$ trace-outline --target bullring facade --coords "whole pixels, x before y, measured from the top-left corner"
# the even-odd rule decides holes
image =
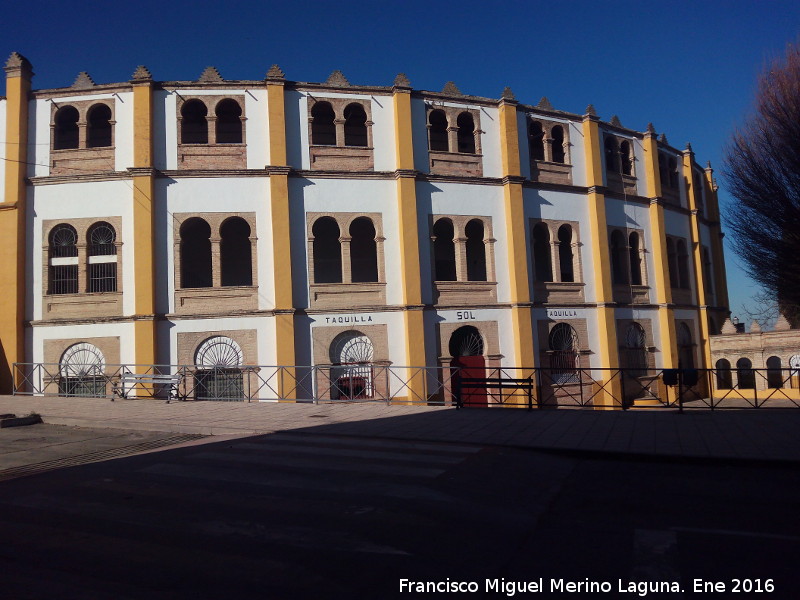
[[[60,364],[77,356],[111,365],[296,365],[424,367],[548,367],[555,382],[568,383],[574,371],[623,367],[710,366],[709,337],[727,317],[727,298],[716,192],[711,169],[699,167],[690,148],[676,150],[651,127],[641,133],[598,118],[591,105],[582,116],[554,109],[545,98],[535,106],[518,102],[508,87],[499,99],[467,96],[449,82],[440,93],[417,90],[400,74],[391,86],[354,86],[337,70],[323,83],[290,82],[276,65],[259,81],[226,80],[211,66],[196,81],[155,81],[146,67],[138,67],[129,82],[98,85],[84,72],[67,88],[31,90],[32,66],[16,52],[6,62],[7,93],[0,103],[0,135],[5,141],[0,225],[3,231],[1,328],[3,391],[11,389],[13,362]],[[413,395],[421,384],[413,380],[402,383]]]

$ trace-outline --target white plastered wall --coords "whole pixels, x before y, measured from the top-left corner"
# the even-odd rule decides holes
[[[653,261],[653,251],[654,243],[650,226],[649,206],[608,197],[606,197],[606,218],[608,226],[629,229],[644,230],[644,238],[641,242],[645,250],[646,283],[649,287],[649,298],[651,303],[656,301],[654,281],[655,273],[655,265]]]
[[[433,271],[432,228],[431,215],[463,215],[481,217],[490,217],[493,237],[497,241],[493,244],[497,287],[497,298],[499,302],[508,301],[510,296],[508,269],[508,250],[502,186],[452,183],[435,181],[416,183],[420,250],[422,301],[427,304],[433,304],[432,280],[434,276]]]
[[[295,306],[301,308],[308,307],[308,286],[309,280],[308,267],[306,219],[304,213],[333,212],[338,213],[380,213],[384,238],[384,253],[386,281],[386,304],[402,304],[402,291],[398,218],[396,194],[396,184],[394,180],[370,180],[308,179],[292,178],[288,183],[293,206],[302,206],[305,212],[292,215],[293,270]]]
[[[94,324],[66,325],[62,326],[35,327],[32,331],[32,351],[31,362],[38,363],[44,362],[44,346],[45,340],[69,339],[80,339],[104,337],[119,337],[120,343],[120,364],[135,364],[134,323],[96,323]]]
[[[133,104],[133,92],[123,92],[116,95],[114,119],[116,120],[114,136],[115,150],[115,170],[120,171],[134,166],[134,138],[133,123],[134,119],[133,114],[134,109]]]
[[[595,289],[593,271],[593,257],[587,201],[586,195],[555,191],[524,188],[523,193],[525,209],[527,248],[530,253],[533,244],[530,238],[530,220],[535,219],[578,222],[580,248],[579,248],[582,270],[580,281],[585,282],[584,295],[586,302],[591,302],[595,300]],[[533,281],[533,263],[529,258],[529,280]]]
[[[323,100],[327,98],[345,98],[355,100],[370,100],[371,117],[373,122],[372,131],[374,154],[374,171],[393,171],[396,166],[393,98],[389,95],[376,95],[352,93],[334,93],[320,90],[319,92],[289,91],[285,93],[285,113],[287,137],[287,160],[291,166],[301,169],[310,169],[310,158],[309,154],[310,140],[308,117],[309,99]]]
[[[182,333],[225,331],[256,330],[257,334],[257,351],[256,364],[268,366],[276,365],[275,326],[275,319],[261,316],[253,317],[236,317],[208,319],[178,320],[168,322],[169,350],[169,364],[178,364],[178,335]]]
[[[31,292],[27,310],[33,320],[42,319],[42,307],[44,290],[42,256],[44,220],[62,220],[66,222],[75,219],[91,218],[100,221],[108,217],[122,217],[122,232],[117,231],[118,238],[122,243],[122,269],[123,315],[134,315],[134,250],[133,246],[132,191],[130,180],[117,180],[101,182],[80,182],[28,187],[28,220],[30,235],[27,245],[28,283]],[[78,242],[85,243],[85,239]]]
[[[157,312],[174,312],[175,268],[174,245],[175,223],[172,215],[180,213],[192,213],[202,217],[202,213],[226,213],[247,212],[256,214],[256,231],[250,234],[258,237],[254,254],[257,260],[259,293],[258,298],[259,309],[266,310],[274,308],[274,292],[271,223],[269,204],[269,187],[268,178],[252,177],[209,178],[156,179],[156,198],[165,200],[165,204],[157,203],[160,216],[157,222],[165,224],[156,232],[156,247],[155,256],[156,264],[164,266],[165,272],[158,275],[160,281],[164,281],[167,285],[158,285]]]

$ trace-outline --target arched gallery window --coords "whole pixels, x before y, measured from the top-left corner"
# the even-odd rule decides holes
[[[340,236],[340,230],[336,221],[330,217],[322,217],[316,220],[312,228],[313,240],[313,253],[314,283],[342,283],[342,262]]]
[[[66,105],[58,109],[54,118],[54,149],[77,149],[79,146],[79,126],[78,128],[79,115],[78,111],[75,107]]]
[[[447,133],[448,125],[447,118],[443,110],[432,110],[429,114],[429,149],[432,151],[439,151],[446,152],[449,150],[448,131]]]
[[[186,144],[208,144],[208,126],[207,119],[208,109],[203,101],[196,99],[190,99],[183,104],[181,108],[181,143]]]
[[[111,122],[112,116],[112,112],[109,106],[105,104],[96,104],[89,108],[87,115],[87,147],[91,148],[102,147],[107,147],[112,145],[112,126]]]
[[[465,228],[466,239],[467,279],[470,281],[487,281],[486,258],[486,249],[484,241],[484,224],[478,219],[472,219],[467,224]]]
[[[532,234],[533,238],[533,243],[532,247],[533,251],[534,272],[535,280],[541,282],[553,282],[553,277],[550,233],[546,224],[542,223],[538,223],[534,226]]]
[[[250,225],[240,217],[230,217],[220,226],[220,234],[221,238],[220,247],[221,286],[252,286],[252,257],[251,242],[249,238],[251,232]]]
[[[74,227],[64,223],[54,226],[50,233],[48,250],[49,260],[49,284],[48,289],[50,294],[73,294],[78,293],[78,264],[77,233]]]
[[[737,376],[737,388],[742,389],[755,389],[755,374],[752,368],[752,362],[747,358],[742,357],[736,362]]]
[[[349,231],[351,239],[350,244],[351,276],[353,282],[375,282],[379,281],[378,270],[376,234],[375,227],[370,219],[366,217],[358,217],[351,223]]]
[[[722,390],[730,389],[733,387],[732,380],[732,375],[730,362],[725,359],[720,359],[715,363],[716,377],[716,388]]]
[[[336,146],[335,113],[332,106],[329,102],[316,102],[313,106],[311,111],[312,119],[311,130],[312,128],[312,145],[325,145]]]
[[[116,233],[112,225],[105,222],[99,222],[92,225],[88,232],[88,292],[113,292],[117,290],[117,264]]]
[[[345,146],[355,146],[364,147],[368,146],[367,119],[367,115],[362,105],[358,103],[351,103],[344,108],[344,140]]]
[[[475,127],[472,115],[468,112],[462,112],[457,118],[458,134],[457,132],[458,153],[466,153],[473,154],[476,152],[475,139]]]
[[[223,100],[218,103],[215,110],[216,116],[216,143],[226,143],[239,144],[243,142],[243,123],[241,119],[242,113],[242,108],[236,100],[228,98]]]
[[[434,240],[435,278],[438,281],[456,281],[456,267],[453,223],[449,219],[443,218],[436,221],[433,228]]]
[[[204,220],[198,217],[193,217],[183,222],[180,228],[181,288],[199,288],[212,287],[213,283],[212,272],[211,237],[211,230],[209,224]]]

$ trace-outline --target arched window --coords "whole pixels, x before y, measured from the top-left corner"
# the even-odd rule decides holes
[[[552,282],[553,280],[550,233],[546,224],[542,223],[537,223],[533,229],[533,245],[535,280],[541,282]]]
[[[216,400],[235,401],[244,399],[244,384],[242,368],[243,354],[239,345],[233,340],[225,336],[215,336],[207,339],[199,345],[195,353],[195,382],[194,395],[197,400]]]
[[[693,171],[693,184],[695,200],[697,209],[702,212],[703,206],[703,176],[697,171]]]
[[[752,362],[747,358],[742,357],[736,362],[737,374],[737,387],[740,389],[755,389],[755,374],[752,368]]]
[[[579,382],[579,361],[578,336],[574,329],[566,323],[558,323],[552,328],[549,337],[551,376],[553,383],[560,384]]]
[[[632,170],[631,166],[630,145],[627,141],[623,141],[620,145],[620,153],[621,169],[623,174],[627,175],[631,175]]]
[[[96,104],[89,109],[87,115],[87,147],[107,147],[112,145],[112,123],[111,125],[112,113],[110,107],[105,104]]]
[[[678,263],[674,240],[668,237],[666,240],[668,268],[670,283],[671,287],[677,288],[679,286]]]
[[[638,323],[634,322],[629,325],[625,334],[623,350],[623,363],[628,370],[627,374],[632,377],[641,377],[646,375],[648,366],[646,342],[646,334],[644,328]]]
[[[180,229],[181,288],[198,288],[213,287],[212,269],[211,242],[210,243],[211,229],[206,221],[197,217],[193,217],[183,222]]]
[[[362,105],[358,103],[351,103],[345,107],[344,112],[345,121],[344,126],[345,146],[349,146],[368,147],[367,124],[367,115]]]
[[[216,117],[216,143],[222,143],[241,144],[243,141],[243,135],[242,108],[236,100],[228,98],[223,100],[218,103],[215,109]]]
[[[183,104],[181,108],[181,143],[186,144],[208,144],[208,124],[206,119],[208,112],[206,105],[200,100],[196,99],[190,99]]]
[[[328,102],[323,102],[314,103],[311,111],[312,119],[311,127],[312,131],[312,145],[325,145],[336,146],[335,114],[332,105]]]
[[[613,283],[618,284],[629,284],[628,276],[627,253],[626,243],[624,234],[618,230],[614,230],[611,235],[610,246],[610,250],[612,266],[612,275]]]
[[[484,240],[484,227],[483,222],[477,219],[473,219],[467,223],[465,228],[466,240],[467,278],[470,281],[487,281],[486,258],[486,252]]]
[[[452,333],[449,341],[448,348],[451,357],[476,356],[482,356],[484,352],[484,345],[482,337],[478,329],[473,326],[462,326]]]
[[[662,187],[669,185],[669,180],[668,163],[667,158],[664,153],[658,152],[659,175],[659,179]]]
[[[693,369],[695,365],[694,358],[694,345],[691,331],[685,323],[681,323],[678,328],[677,335],[677,339],[679,366],[685,369]]]
[[[677,161],[674,157],[670,157],[668,161],[669,177],[669,186],[673,189],[678,190],[678,176]]]
[[[113,226],[105,222],[100,222],[92,225],[88,232],[88,292],[115,292],[117,288],[117,263],[116,234]]]
[[[375,282],[379,281],[378,270],[376,235],[375,227],[368,217],[359,217],[352,222],[349,229],[351,239],[350,246],[351,270],[352,282]]]
[[[429,114],[429,145],[431,151],[440,151],[447,152],[449,149],[448,134],[448,125],[447,118],[443,110],[432,110]]]
[[[631,279],[631,285],[642,285],[643,279],[642,277],[640,249],[639,244],[640,242],[638,233],[632,232],[629,236],[629,259]]]
[[[100,349],[93,345],[85,342],[70,345],[62,355],[59,361],[59,395],[68,396],[93,397],[101,397],[106,395],[105,361],[104,356]]]
[[[709,300],[708,304],[714,293],[713,279],[712,274],[712,264],[709,250],[707,247],[703,247],[703,277],[706,295]]]
[[[249,238],[251,231],[250,225],[240,217],[231,217],[222,223],[220,230],[221,243],[220,250],[221,286],[252,286],[252,255],[251,242]]]
[[[529,126],[529,144],[531,159],[541,161],[545,160],[544,145],[544,133],[541,122],[532,121]]]
[[[312,246],[313,251],[314,283],[342,283],[342,262],[340,236],[340,230],[336,221],[330,217],[321,217],[315,221],[312,228],[313,242]]]
[[[615,173],[619,171],[618,164],[618,148],[616,139],[612,136],[606,136],[604,140],[604,150],[606,166],[606,171]]]
[[[687,289],[690,287],[689,278],[689,266],[687,246],[684,240],[680,239],[677,243],[677,254],[678,276],[679,288]]]
[[[766,362],[767,372],[767,379],[768,387],[776,389],[783,387],[784,377],[780,358],[776,356],[773,356],[768,358]]]
[[[567,224],[563,224],[558,230],[557,235],[559,243],[559,259],[560,281],[565,282],[575,282],[573,261],[572,240],[573,234],[571,226]]]
[[[73,294],[78,293],[78,267],[77,232],[73,226],[66,224],[58,224],[51,230],[49,238],[49,294]]]
[[[551,131],[552,143],[552,161],[558,163],[565,163],[564,129],[559,125],[553,127]]]
[[[57,110],[54,119],[55,128],[54,131],[54,149],[76,149],[79,145],[79,130],[78,126],[79,114],[77,109],[72,106],[63,106]]]
[[[720,359],[715,363],[716,375],[716,385],[717,389],[723,390],[732,388],[732,379],[731,366],[729,361],[725,359]]]
[[[370,398],[374,397],[372,362],[374,358],[374,347],[369,337],[358,331],[353,330],[342,333],[335,337],[330,346],[331,370],[331,399],[359,399]]]
[[[457,116],[457,122],[458,130],[457,134],[458,146],[458,152],[472,154],[476,153],[475,136],[475,127],[472,115],[468,112],[463,112]]]
[[[434,242],[435,276],[435,281],[457,281],[456,272],[454,236],[455,238],[453,223],[448,219],[443,218],[436,221],[433,228]]]

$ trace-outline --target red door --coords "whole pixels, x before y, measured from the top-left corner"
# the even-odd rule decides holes
[[[451,362],[451,367],[458,369],[452,377],[452,384],[454,392],[454,397],[458,394],[460,378],[486,378],[485,361],[483,355],[474,355],[472,356],[466,356],[454,357]],[[462,387],[462,402],[464,407],[473,406],[483,407],[488,406],[487,394],[485,388],[476,388],[465,386]]]

